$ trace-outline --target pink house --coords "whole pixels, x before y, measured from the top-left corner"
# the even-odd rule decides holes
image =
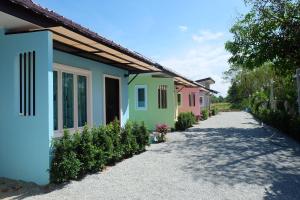
[[[178,85],[176,86],[177,98],[177,114],[184,112],[193,112],[197,119],[200,119],[201,114],[200,105],[200,88],[198,87],[187,87],[182,85]]]

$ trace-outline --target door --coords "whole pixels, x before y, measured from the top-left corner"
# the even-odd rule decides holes
[[[120,80],[116,78],[106,77],[105,78],[105,108],[106,114],[105,112],[106,120],[106,124],[108,124],[115,120],[116,119],[120,120],[120,81],[119,83]]]

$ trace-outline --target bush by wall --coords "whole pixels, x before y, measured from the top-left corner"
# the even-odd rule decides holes
[[[191,112],[184,112],[186,113],[181,113],[178,115],[177,122],[176,121],[175,126],[176,130],[183,131],[187,129],[188,128],[192,127],[192,125],[196,123],[196,119],[195,115]]]
[[[213,108],[212,111],[212,115],[214,116],[218,114],[219,110],[217,108]]]
[[[95,172],[103,169],[105,165],[114,163],[138,153],[142,152],[149,143],[149,134],[143,122],[142,124],[127,122],[124,128],[121,128],[118,121],[116,121],[106,126],[101,126],[98,128],[88,129],[88,127],[84,127],[82,133],[75,133],[72,137],[67,130],[64,132],[64,136],[61,138],[53,140],[53,144],[52,159],[50,171],[50,181],[53,183],[61,183],[70,180],[78,179],[88,173]]]
[[[209,111],[206,109],[205,109],[201,111],[201,115],[202,115],[201,119],[204,120],[208,119],[209,115]]]

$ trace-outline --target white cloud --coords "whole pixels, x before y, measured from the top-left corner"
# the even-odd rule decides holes
[[[180,25],[182,26],[178,26],[179,30],[183,32],[185,32],[189,29],[188,28],[187,26]]]
[[[188,51],[184,50],[185,51],[178,52],[178,55],[172,55],[171,57],[165,58],[160,61],[163,65],[167,66],[193,80],[195,80],[208,77],[212,77],[216,82],[212,87],[212,89],[219,91],[221,96],[226,96],[229,85],[230,84],[223,81],[222,76],[223,72],[229,67],[228,62],[229,54],[224,48],[224,41],[220,40],[216,45],[216,43],[208,42],[208,38],[218,40],[216,39],[224,35],[220,33],[212,33],[210,37],[206,37],[206,39],[200,39],[202,43],[200,45],[197,41]]]
[[[216,32],[216,33],[209,31],[200,31],[200,33],[198,34],[194,34],[192,37],[193,40],[202,43],[200,42],[204,42],[208,41],[221,39],[224,35],[222,32]]]

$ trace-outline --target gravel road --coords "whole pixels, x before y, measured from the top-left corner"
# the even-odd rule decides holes
[[[256,122],[249,113],[241,112],[231,112],[229,113],[222,113],[205,121],[185,132],[168,134],[168,143],[151,145],[146,152],[124,161],[97,174],[89,175],[80,181],[74,181],[58,188],[39,188],[31,185],[22,187],[15,196],[9,192],[0,194],[0,198],[57,199],[96,199],[111,200],[122,199],[135,200],[139,199],[152,200],[162,199],[167,200],[202,200],[226,199],[231,200],[240,199],[244,200],[251,199],[257,200],[261,199],[270,200],[300,199],[300,145],[294,141],[278,133],[267,130]]]

